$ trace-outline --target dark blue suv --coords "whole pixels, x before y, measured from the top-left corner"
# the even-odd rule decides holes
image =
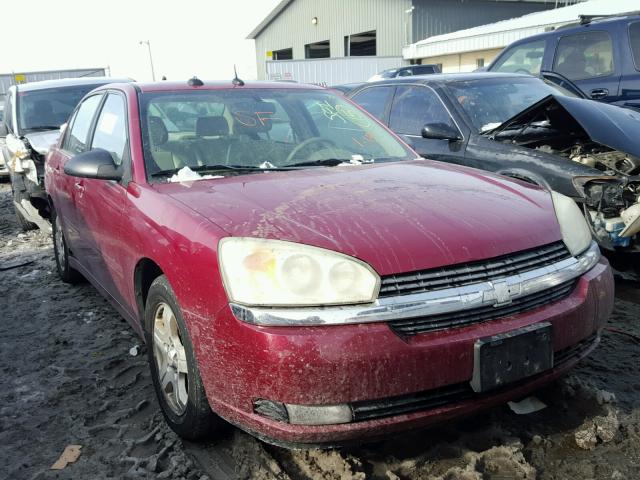
[[[526,38],[510,45],[493,61],[487,70],[496,72],[527,73],[538,75],[543,71],[551,71],[566,77],[578,86],[587,97],[622,106],[640,109],[640,14],[611,17],[598,17],[580,16],[580,23],[561,27],[556,30]]]

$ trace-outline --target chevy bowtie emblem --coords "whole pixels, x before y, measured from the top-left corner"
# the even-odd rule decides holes
[[[506,281],[498,281],[496,282],[489,282],[492,288],[484,292],[484,297],[485,301],[494,301],[494,306],[501,306],[509,304],[512,302],[510,288]]]

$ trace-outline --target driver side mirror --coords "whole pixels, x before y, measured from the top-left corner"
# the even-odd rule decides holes
[[[459,131],[454,127],[448,124],[444,123],[434,123],[430,124],[426,124],[423,128],[421,133],[423,138],[428,139],[434,139],[454,141],[462,140],[462,137]]]
[[[106,180],[121,180],[122,176],[122,171],[120,167],[116,166],[110,153],[100,148],[79,154],[71,158],[64,166],[64,172],[68,175],[76,177]]]

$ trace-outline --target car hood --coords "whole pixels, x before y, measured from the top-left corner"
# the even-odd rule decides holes
[[[425,160],[372,165],[316,168],[286,172],[273,172],[180,183],[156,184],[154,188],[178,201],[216,224],[230,235],[288,240],[338,251],[361,259],[368,263],[381,275],[425,269],[498,256],[554,242],[561,238],[549,193],[536,187],[477,170]]]
[[[53,144],[57,143],[58,139],[60,135],[60,129],[54,130],[42,131],[30,133],[25,134],[24,136],[28,141],[32,148],[42,155],[46,155],[50,148]]]
[[[504,131],[513,125],[525,122],[529,117],[533,117],[538,113],[545,110],[553,103],[560,105],[584,130],[593,141],[640,158],[640,113],[633,110],[590,100],[559,95],[549,95],[533,105],[522,111],[503,123],[498,127],[488,132],[492,137]]]

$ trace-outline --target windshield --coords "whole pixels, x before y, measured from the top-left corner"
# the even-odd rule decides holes
[[[147,174],[150,179],[166,180],[173,172],[186,166],[195,171],[222,171],[222,175],[246,173],[252,170],[262,170],[390,161],[412,159],[416,156],[381,125],[341,96],[326,90],[270,89],[232,89],[226,90],[145,93],[140,96],[142,130]]]
[[[544,98],[552,94],[570,96],[576,96],[561,87],[543,82],[539,78],[497,78],[448,83],[447,88],[470,119],[473,125],[480,133],[492,130],[507,120]]]
[[[99,85],[85,85],[18,92],[17,100],[18,128],[20,132],[27,132],[41,130],[54,130],[67,121],[69,116],[80,101],[85,95]]]

